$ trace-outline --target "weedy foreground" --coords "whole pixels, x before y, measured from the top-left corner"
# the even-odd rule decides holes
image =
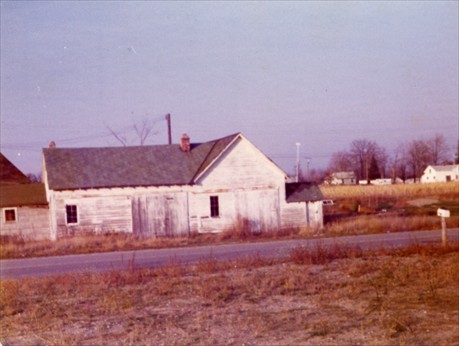
[[[0,340],[3,345],[171,345],[245,344],[254,345],[393,345],[413,344],[420,345],[453,345],[459,342],[459,243],[443,247],[438,245],[416,245],[403,249],[369,252],[343,247],[326,248],[320,245],[313,249],[297,248],[283,262],[256,258],[226,262],[204,261],[194,266],[186,266],[176,263],[157,269],[137,270],[133,267],[127,271],[2,281],[0,288]]]

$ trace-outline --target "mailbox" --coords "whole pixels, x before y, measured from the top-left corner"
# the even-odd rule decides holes
[[[444,217],[450,217],[450,211],[448,210],[439,208],[437,211],[437,216]]]

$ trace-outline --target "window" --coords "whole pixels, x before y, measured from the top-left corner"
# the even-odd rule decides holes
[[[218,196],[210,196],[210,205],[211,217],[219,217],[219,200]]]
[[[77,205],[66,205],[66,220],[67,224],[74,224],[78,223]]]
[[[16,222],[17,220],[17,212],[16,208],[10,208],[6,209],[3,209],[4,218],[4,222]]]

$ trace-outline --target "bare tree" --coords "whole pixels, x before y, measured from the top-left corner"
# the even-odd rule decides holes
[[[326,176],[326,171],[322,169],[316,169],[314,168],[310,170],[308,177],[308,181],[313,182],[318,184],[323,182]]]
[[[107,129],[123,146],[127,146],[128,141],[126,136],[121,135],[121,132],[117,132],[113,130],[113,129],[108,126],[107,125]]]
[[[370,160],[370,162],[368,172],[368,179],[370,180],[377,179],[381,178],[381,175],[379,167],[378,162],[375,155],[373,155]]]
[[[154,125],[155,124],[151,124],[148,120],[144,119],[141,123],[137,125],[137,124],[134,125],[134,129],[139,138],[140,142],[140,146],[141,144],[143,146],[146,140],[152,132]]]
[[[444,163],[448,159],[449,147],[447,144],[445,137],[441,134],[437,134],[427,141],[430,148],[430,164],[436,165]]]
[[[157,121],[151,121],[147,119],[143,119],[140,123],[135,124],[134,123],[130,129],[132,131],[133,129],[136,138],[132,139],[132,138],[122,134],[122,132],[113,130],[111,127],[107,126],[108,131],[124,146],[128,146],[129,144],[134,143],[138,141],[139,145],[143,146],[146,142],[150,135],[157,134],[157,131],[152,131]]]
[[[389,156],[387,153],[385,148],[377,146],[377,150],[375,156],[376,161],[378,166],[379,172],[380,177],[384,178],[388,176],[387,172],[387,168],[389,160]]]
[[[328,170],[331,174],[331,172],[350,171],[354,171],[354,165],[351,154],[345,151],[341,151],[333,153],[329,163]]]
[[[28,178],[30,183],[38,183],[42,182],[42,174],[40,173],[32,174],[34,173],[29,173],[28,175],[27,173],[27,178]]]
[[[389,164],[390,167],[392,180],[395,181],[396,178],[401,178],[404,182],[408,177],[408,158],[406,150],[406,144],[400,143],[395,150],[392,158]]]
[[[423,172],[426,167],[431,161],[431,151],[429,146],[428,141],[422,140],[413,140],[408,144],[407,155],[412,174],[415,179],[419,179],[423,173]]]
[[[357,173],[358,179],[362,179],[369,180],[369,175],[370,161],[372,157],[377,157],[379,148],[377,144],[373,141],[365,139],[358,140],[354,140],[351,144],[350,152],[355,161],[356,167],[358,167]]]
[[[331,157],[327,171],[330,173],[338,171],[350,171],[354,172],[359,180],[362,179],[368,180],[372,178],[385,177],[389,158],[385,149],[381,147],[374,142],[366,139],[362,139],[358,140],[354,140],[351,144],[350,151],[343,151],[335,152]]]

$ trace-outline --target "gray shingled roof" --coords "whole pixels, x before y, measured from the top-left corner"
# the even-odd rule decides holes
[[[434,166],[430,166],[437,171],[443,171],[447,172],[452,171],[458,167],[459,165],[432,165]]]
[[[316,184],[307,182],[301,183],[286,183],[286,197],[288,203],[297,202],[301,202],[318,201],[324,199],[323,195],[320,189]]]
[[[125,147],[81,148],[48,148],[43,150],[49,188],[55,190],[139,186],[163,186],[192,184],[195,178],[207,168],[240,134],[238,133],[217,140],[198,144],[191,144],[191,152],[183,152],[180,148],[179,144]]]

